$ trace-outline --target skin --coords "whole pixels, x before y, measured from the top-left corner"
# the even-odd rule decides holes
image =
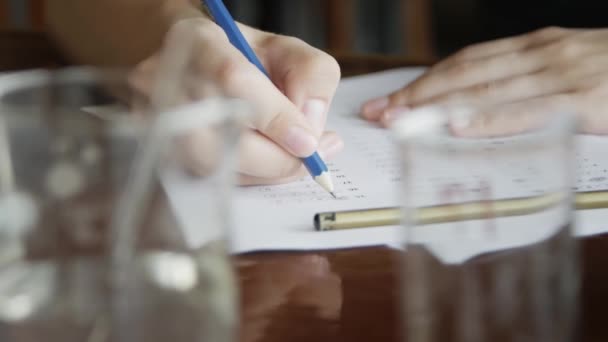
[[[327,112],[340,78],[339,66],[333,58],[295,38],[268,33],[240,24],[241,30],[270,74],[271,81],[260,72],[230,43],[222,30],[199,9],[198,1],[184,0],[108,0],[98,1],[58,0],[47,3],[47,18],[52,36],[76,62],[93,65],[126,67],[131,69],[130,81],[134,87],[145,94],[152,94],[167,57],[177,49],[189,49],[190,55],[183,74],[190,78],[219,87],[222,94],[243,99],[249,102],[256,112],[241,140],[238,174],[242,185],[289,182],[307,174],[298,158],[310,156],[316,149],[324,158],[329,159],[343,148],[343,142],[337,134],[325,130]],[[188,159],[195,172],[197,165],[204,165],[204,146],[199,145],[205,140],[194,135],[187,140]]]
[[[608,29],[570,29],[551,27],[519,36],[470,46],[435,65],[412,83],[384,97],[373,99],[363,105],[361,113],[364,118],[387,126],[398,117],[418,107],[432,105],[460,105],[473,107],[478,113],[468,122],[452,126],[457,135],[474,137],[507,135],[517,133],[535,126],[552,113],[566,110],[578,115],[580,132],[592,134],[608,134]]]

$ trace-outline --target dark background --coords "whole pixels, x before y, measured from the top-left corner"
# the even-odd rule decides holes
[[[542,27],[553,25],[569,27],[608,27],[608,0],[428,0],[431,8],[430,18],[432,34],[432,43],[436,56],[444,56],[468,44],[523,33]],[[318,47],[327,48],[326,31],[333,25],[325,19],[327,0],[226,0],[227,4],[239,20],[270,31],[298,36]],[[352,51],[356,53],[407,54],[403,26],[403,13],[400,8],[406,0],[352,0],[355,8],[356,36]]]
[[[550,25],[570,27],[608,27],[608,0],[223,0],[238,20],[266,30],[299,37],[313,45],[335,54],[377,54],[424,58],[443,57],[468,44],[522,33]],[[46,2],[59,0],[0,0],[0,30],[44,30],[43,7]],[[99,0],[81,0],[86,1],[103,1]]]

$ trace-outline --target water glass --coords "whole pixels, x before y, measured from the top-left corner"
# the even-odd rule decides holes
[[[31,71],[5,75],[0,80],[0,336],[3,341],[233,341],[237,328],[236,290],[227,249],[233,157],[245,109],[238,101],[217,97],[211,97],[161,110],[152,108],[150,99],[132,87],[124,72],[78,68],[58,71]],[[163,183],[167,177],[186,181],[200,189],[199,211],[205,214],[206,221],[184,223],[179,220]],[[192,226],[196,226],[196,240],[190,238]]]
[[[510,137],[478,138],[455,136],[452,128],[455,123],[470,121],[477,113],[472,109],[452,107],[425,107],[417,110],[397,122],[394,127],[403,173],[402,197],[406,252],[403,266],[404,308],[407,341],[415,342],[462,341],[525,341],[548,342],[572,341],[575,323],[578,280],[577,248],[573,232],[573,159],[575,119],[566,113],[547,113],[531,126]]]

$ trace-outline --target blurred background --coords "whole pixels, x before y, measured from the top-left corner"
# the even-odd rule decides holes
[[[603,0],[379,0],[224,0],[238,20],[269,31],[296,36],[335,55],[391,55],[417,60],[426,60],[443,57],[468,44],[521,33],[549,25],[557,25],[569,27],[608,27],[608,1]],[[0,0],[0,27],[12,30],[44,30],[42,6],[46,0]]]
[[[549,25],[576,27],[608,26],[608,1],[604,0],[321,0],[231,0],[226,2],[241,21],[272,31],[298,36],[315,45],[332,51],[402,55],[424,57],[431,55],[442,57],[466,45],[476,42],[522,33]]]

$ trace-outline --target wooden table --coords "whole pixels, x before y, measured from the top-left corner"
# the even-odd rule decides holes
[[[403,341],[401,328],[403,323],[399,313],[399,268],[400,252],[382,247],[302,253],[287,252],[273,253],[256,253],[238,256],[238,267],[243,296],[243,328],[241,341],[251,342],[342,341],[354,342],[363,341]],[[580,327],[580,341],[594,342],[608,341],[608,315],[603,311],[608,303],[608,234],[581,239],[582,266],[582,279]]]

